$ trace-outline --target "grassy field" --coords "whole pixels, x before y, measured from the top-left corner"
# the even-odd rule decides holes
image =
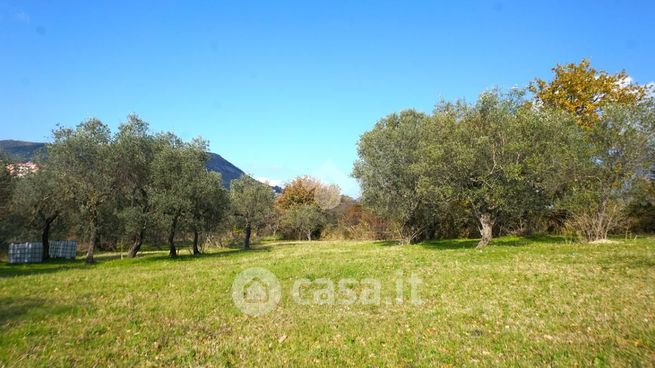
[[[184,253],[174,261],[154,251],[134,260],[122,260],[115,255],[100,255],[98,265],[86,266],[79,260],[30,265],[0,265],[0,365],[13,366],[358,366],[655,366],[655,238],[596,245],[568,244],[556,238],[527,239],[502,237],[483,250],[472,249],[476,241],[440,241],[411,246],[398,246],[383,242],[307,242],[270,244],[254,251],[218,250],[196,257]],[[341,278],[381,280],[381,305],[344,304],[324,305],[296,303],[289,293],[295,280],[327,278],[337,283]],[[281,302],[273,312],[257,318],[243,314],[232,302],[231,285],[238,273],[250,267],[264,267],[276,275],[282,286]],[[397,271],[418,276],[424,282],[417,289],[423,304],[395,303]],[[362,285],[353,287],[355,292],[362,292]],[[410,288],[405,284],[403,290],[407,296]]]

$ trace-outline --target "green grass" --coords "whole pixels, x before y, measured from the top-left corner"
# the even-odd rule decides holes
[[[185,254],[172,261],[162,252],[150,252],[137,259],[121,259],[114,254],[101,255],[97,265],[85,266],[81,260],[29,265],[0,264],[0,366],[358,366],[614,366],[655,366],[655,238],[596,245],[569,244],[558,238],[507,238],[497,239],[484,250],[473,249],[475,240],[437,241],[411,246],[397,246],[390,242],[308,242],[268,244],[255,251],[219,250],[197,257]],[[374,278],[381,280],[383,301],[395,296],[394,282],[398,270],[418,275],[424,282],[418,290],[424,304],[340,305],[297,305],[288,293],[297,278],[357,279]],[[281,303],[275,311],[262,317],[248,317],[233,305],[230,288],[236,274],[249,267],[264,267],[279,277],[283,291]]]

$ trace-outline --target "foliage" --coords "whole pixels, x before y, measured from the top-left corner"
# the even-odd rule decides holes
[[[586,157],[579,161],[575,172],[571,173],[573,181],[562,199],[559,205],[569,210],[571,216],[569,224],[572,229],[587,240],[592,241],[607,238],[608,233],[620,224],[630,197],[641,181],[648,180],[650,171],[655,163],[655,110],[650,102],[637,105],[617,105],[609,106],[599,121],[586,134],[586,144],[582,146]]]
[[[191,204],[189,220],[189,226],[194,234],[193,241],[193,250],[194,254],[199,254],[199,237],[201,232],[213,232],[219,230],[227,214],[229,205],[228,192],[223,188],[221,174],[213,172],[200,171],[196,177],[189,183],[191,191]]]
[[[626,210],[626,227],[639,233],[651,233],[655,232],[655,177],[652,172],[649,177],[644,179],[638,180],[631,189],[629,199]]]
[[[13,182],[12,177],[9,171],[8,167],[11,163],[11,161],[4,153],[0,151],[0,221],[7,214],[11,201],[12,196]]]
[[[67,234],[79,233],[81,240],[88,239],[87,262],[94,263],[94,249],[101,247],[115,249],[127,239],[130,243],[128,256],[135,257],[147,236],[154,244],[159,244],[162,234],[166,234],[171,257],[176,255],[175,238],[182,231],[191,231],[194,236],[194,250],[198,251],[200,234],[219,230],[218,224],[224,220],[228,199],[219,175],[206,171],[207,143],[200,138],[187,143],[170,133],[154,134],[150,132],[148,124],[135,115],[130,115],[113,137],[108,126],[96,119],[91,119],[72,129],[60,127],[53,132],[53,142],[47,145],[47,156],[42,159],[37,172],[15,180],[18,186],[11,215],[26,219],[28,225],[41,232],[43,244],[47,243],[52,224],[65,214]]]
[[[276,207],[285,210],[293,207],[305,205],[311,205],[316,204],[315,197],[317,187],[321,184],[315,179],[308,176],[302,176],[294,179],[284,187],[283,192],[276,198]]]
[[[403,242],[408,243],[417,240],[419,233],[423,230],[425,223],[421,221],[425,202],[418,190],[421,177],[417,167],[421,159],[419,148],[423,135],[421,127],[429,117],[414,110],[406,110],[396,114],[392,114],[378,121],[372,130],[363,134],[358,144],[359,159],[354,164],[353,175],[359,182],[362,192],[362,199],[363,203],[377,213],[385,216],[400,224],[401,230],[401,238]]]
[[[391,221],[385,218],[378,216],[360,203],[349,197],[343,195],[340,205],[327,212],[326,217],[326,223],[321,230],[321,239],[334,240],[380,240],[391,239],[397,236],[399,232],[396,225]]]
[[[309,204],[302,204],[290,208],[285,211],[282,218],[282,222],[290,229],[297,232],[299,238],[304,236],[308,240],[312,240],[312,234],[320,229],[321,225],[325,223],[325,218],[319,207],[317,205]]]
[[[245,231],[244,248],[249,250],[250,244],[250,239],[252,228],[262,224],[273,210],[274,196],[272,189],[267,185],[259,182],[244,174],[241,178],[232,180],[230,186],[230,200],[233,213],[240,221],[241,225]]]
[[[146,229],[152,225],[154,208],[152,203],[153,163],[157,148],[156,141],[150,132],[148,124],[135,115],[129,115],[127,122],[121,124],[113,142],[114,146],[112,165],[112,170],[118,185],[116,196],[119,203],[118,213],[124,227],[123,231],[132,244],[127,255],[131,257],[136,256],[144,241]]]
[[[542,213],[552,203],[552,199],[565,180],[563,176],[569,163],[566,156],[576,144],[580,135],[574,125],[569,123],[565,115],[549,110],[536,111],[526,108],[521,94],[515,93],[503,95],[496,91],[483,94],[475,105],[470,106],[462,102],[438,106],[426,131],[423,150],[421,191],[429,198],[467,207],[480,223],[481,239],[479,246],[485,246],[491,238],[497,221],[531,220],[535,214]]]
[[[482,238],[480,246],[486,245],[491,239],[495,224],[520,223],[529,228],[536,218],[547,210],[568,179],[567,174],[576,158],[575,153],[582,138],[582,131],[574,125],[568,115],[551,109],[536,110],[527,108],[521,91],[503,95],[496,90],[482,95],[474,106],[461,101],[439,104],[430,117],[411,110],[391,115],[377,123],[373,130],[364,134],[359,143],[360,160],[356,163],[353,175],[358,178],[362,187],[364,204],[398,223],[401,231],[400,238],[407,242],[420,237],[432,239],[437,231],[455,233],[467,224],[466,217],[471,216],[478,220]]]
[[[584,59],[578,64],[558,65],[551,70],[556,74],[551,82],[547,82],[538,78],[530,85],[530,89],[534,94],[538,103],[547,107],[561,109],[575,115],[579,125],[588,128],[592,127],[600,121],[604,109],[609,105],[618,104],[634,105],[643,100],[648,92],[646,87],[637,85],[631,82],[626,72],[622,71],[616,74],[610,74],[604,71],[598,71],[590,65],[589,60]]]
[[[169,255],[174,258],[177,254],[175,243],[175,238],[180,224],[184,218],[192,217],[192,212],[194,208],[194,200],[197,195],[194,191],[198,189],[194,184],[200,175],[206,174],[204,163],[206,159],[206,141],[196,140],[190,143],[186,143],[171,133],[159,135],[156,139],[158,147],[152,164],[153,180],[152,184],[153,188],[152,198],[153,204],[161,214],[161,218],[168,235]]]
[[[67,195],[64,184],[53,169],[53,167],[48,165],[42,165],[38,171],[26,175],[16,180],[16,192],[14,198],[14,210],[24,218],[27,219],[27,225],[42,234],[40,239],[43,245],[43,259],[49,258],[49,239],[52,226],[55,221],[64,217],[65,212],[70,212],[73,207],[73,198]]]
[[[286,185],[282,193],[276,199],[275,204],[276,218],[273,222],[278,223],[281,231],[288,238],[306,238],[311,239],[313,233],[318,235],[321,228],[328,220],[337,220],[330,217],[330,211],[339,206],[341,202],[340,188],[333,184],[326,184],[315,178],[308,176],[302,176],[296,178]]]
[[[7,219],[12,216],[11,205],[13,196],[14,182],[7,166],[11,164],[11,161],[7,155],[0,150],[0,247],[10,238],[13,231],[13,228]]]
[[[58,128],[53,133],[53,143],[47,145],[48,155],[48,164],[62,183],[63,194],[75,202],[79,217],[84,225],[83,229],[90,242],[87,253],[87,263],[94,263],[94,251],[97,244],[103,223],[102,215],[108,213],[101,208],[109,201],[116,188],[116,181],[111,172],[110,158],[112,157],[111,134],[108,126],[96,119],[90,119],[73,129],[65,128]]]
[[[472,227],[471,218],[476,219],[482,237],[479,246],[485,246],[494,234],[509,233],[530,234],[539,228],[551,231],[565,226],[588,240],[605,239],[621,222],[629,199],[638,197],[636,182],[645,180],[653,164],[653,117],[655,109],[645,87],[630,83],[625,71],[614,75],[593,69],[586,59],[578,65],[556,66],[556,76],[550,84],[537,79],[530,87],[537,104],[528,103],[521,89],[504,94],[498,91],[485,92],[474,105],[462,101],[439,103],[430,116],[409,110],[387,116],[361,137],[358,147],[359,159],[355,164],[353,175],[360,183],[364,205],[399,225],[402,242],[439,237],[469,235]]]

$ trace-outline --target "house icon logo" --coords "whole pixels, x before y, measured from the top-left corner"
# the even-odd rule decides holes
[[[253,316],[261,316],[271,312],[275,309],[281,298],[281,287],[279,281],[275,275],[269,271],[263,268],[248,268],[237,275],[232,285],[232,298],[234,303],[243,313]]]

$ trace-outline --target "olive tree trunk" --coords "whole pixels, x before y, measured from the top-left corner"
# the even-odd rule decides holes
[[[144,237],[144,229],[141,229],[137,235],[136,235],[133,243],[128,252],[128,257],[131,258],[135,258],[141,247],[143,243]]]
[[[201,253],[198,246],[199,240],[199,234],[198,230],[194,229],[193,248],[193,254],[196,255],[200,254]]]
[[[484,247],[488,245],[492,238],[492,234],[494,222],[494,218],[488,213],[481,214],[479,219],[481,227],[480,228],[481,238],[476,248],[480,248]]]
[[[244,250],[245,248],[246,250],[250,249],[250,243],[251,231],[251,227],[250,223],[247,223],[245,227]]]
[[[174,216],[171,222],[171,226],[169,232],[168,240],[169,250],[169,256],[172,257],[176,257],[177,255],[175,244],[175,236],[178,220],[180,215],[178,211]]]
[[[87,250],[87,254],[85,262],[87,264],[91,264],[95,263],[94,256],[94,251],[98,243],[97,221],[94,221],[94,223],[92,226],[91,237],[91,241]]]
[[[45,219],[43,228],[42,229],[42,237],[41,235],[43,250],[43,255],[42,259],[45,260],[49,259],[49,235],[51,227],[52,222],[56,219],[57,215],[57,214],[54,215]]]

